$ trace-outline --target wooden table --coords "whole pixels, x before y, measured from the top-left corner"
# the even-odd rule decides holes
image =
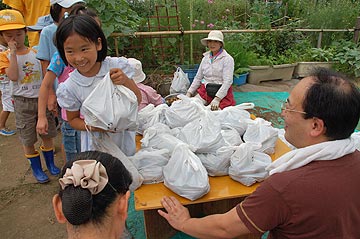
[[[178,232],[170,226],[167,221],[158,214],[157,210],[162,208],[160,201],[163,196],[175,196],[184,205],[186,205],[189,210],[192,217],[200,217],[211,214],[218,213],[225,213],[243,200],[247,196],[253,192],[259,185],[259,182],[249,187],[245,186],[238,182],[233,180],[228,176],[222,176],[220,177],[209,177],[210,189],[209,193],[194,201],[189,200],[176,194],[166,187],[163,183],[143,185],[134,192],[135,204],[135,210],[143,210],[144,216],[146,238],[151,239],[163,239],[170,238]],[[282,141],[278,139],[275,148],[275,153],[270,157],[274,160],[290,150]],[[246,236],[240,238],[257,238],[252,236]]]

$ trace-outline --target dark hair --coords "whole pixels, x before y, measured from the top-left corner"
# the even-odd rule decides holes
[[[60,16],[61,11],[62,9],[62,5],[61,7],[58,3],[54,3],[56,4],[51,5],[50,10],[50,14],[52,18],[54,21],[54,22],[58,23],[62,16]]]
[[[65,55],[64,47],[64,43],[68,37],[75,33],[76,33],[94,43],[98,44],[98,38],[102,39],[101,40],[102,48],[99,52],[98,50],[97,62],[102,62],[106,58],[107,54],[107,41],[105,36],[102,30],[96,21],[91,17],[87,15],[72,15],[61,21],[57,29],[55,37],[56,46],[58,50],[61,57],[66,65],[68,65]]]
[[[303,109],[308,114],[304,115],[305,119],[316,117],[323,120],[326,127],[326,131],[325,135],[330,139],[337,140],[348,138],[354,131],[359,121],[360,113],[360,93],[358,88],[344,75],[325,68],[315,68],[310,76],[314,78],[314,83],[311,85],[306,94],[303,103]]]
[[[62,18],[62,16],[60,16],[61,11],[63,8],[62,6],[57,3],[56,3],[50,6],[50,14],[55,23],[59,23]],[[85,6],[85,3],[81,2],[78,2],[73,5],[72,6],[71,8],[79,6]]]
[[[94,18],[98,18],[98,16],[95,10],[92,9],[87,7],[84,5],[75,5],[71,10],[69,14],[72,15],[87,15]]]
[[[121,162],[120,160],[107,153],[96,151],[86,151],[78,154],[75,159],[67,162],[63,168],[60,177],[63,177],[67,168],[71,168],[71,167],[75,161],[93,159],[98,161],[105,167],[108,177],[108,182],[104,189],[99,193],[95,195],[92,195],[89,190],[81,187],[80,186],[76,187],[73,185],[68,185],[64,190],[60,189],[59,195],[62,201],[62,208],[64,215],[69,223],[73,225],[80,225],[89,222],[97,223],[101,224],[102,220],[106,216],[108,207],[116,198],[119,194],[124,195],[129,189],[130,184],[132,183],[132,179],[130,173]]]

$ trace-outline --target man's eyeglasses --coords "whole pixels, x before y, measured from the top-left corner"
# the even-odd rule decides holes
[[[299,113],[303,114],[307,114],[306,112],[302,111],[295,110],[287,108],[288,102],[288,100],[287,100],[281,104],[281,110],[286,111]]]

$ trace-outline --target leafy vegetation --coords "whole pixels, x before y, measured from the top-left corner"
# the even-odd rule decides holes
[[[335,42],[333,46],[337,49],[337,53],[334,57],[335,62],[335,69],[350,76],[360,77],[360,48],[359,44],[355,44],[354,42],[342,40],[338,42]]]

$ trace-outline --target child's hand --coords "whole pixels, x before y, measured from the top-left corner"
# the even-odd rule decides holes
[[[48,99],[47,106],[48,110],[53,112],[53,114],[57,116],[57,100],[56,95],[52,95],[50,94]]]
[[[10,49],[10,53],[11,53],[15,54],[17,49],[17,42],[14,40],[10,40],[8,43],[8,48]]]
[[[46,117],[39,117],[37,123],[36,128],[37,132],[41,135],[45,135],[48,134],[48,122]]]
[[[130,79],[125,75],[122,70],[118,68],[114,68],[110,69],[110,77],[112,81],[115,85],[123,85]]]

